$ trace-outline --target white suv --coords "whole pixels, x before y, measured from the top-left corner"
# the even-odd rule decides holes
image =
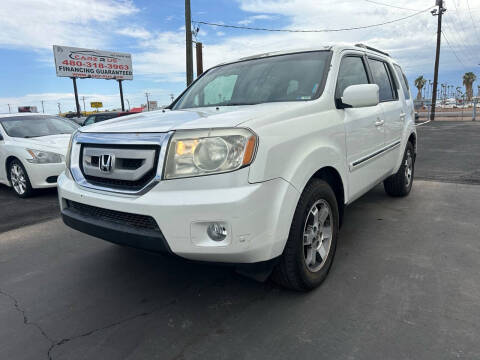
[[[115,243],[155,251],[163,251],[194,260],[240,264],[257,264],[259,269],[273,269],[273,279],[288,287],[304,291],[313,288],[325,279],[333,260],[344,208],[383,180],[386,192],[393,196],[406,196],[412,187],[416,145],[413,104],[405,76],[398,64],[385,53],[363,45],[326,47],[306,50],[263,54],[216,66],[202,75],[166,110],[139,114],[107,121],[80,129],[72,137],[66,171],[58,180],[60,205],[64,222],[73,228]]]

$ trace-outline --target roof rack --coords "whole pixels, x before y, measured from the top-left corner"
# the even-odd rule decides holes
[[[391,56],[387,53],[372,47],[366,45],[361,43],[355,44],[356,47],[359,47],[367,49],[372,51],[377,52],[386,56],[390,57]]]

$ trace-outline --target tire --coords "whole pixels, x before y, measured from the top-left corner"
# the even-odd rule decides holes
[[[408,142],[405,151],[402,161],[402,164],[399,169],[397,173],[387,178],[384,182],[384,188],[387,194],[394,197],[402,197],[407,196],[410,192],[412,187],[414,176],[414,167],[415,161],[414,148],[411,142]]]
[[[272,279],[279,284],[290,289],[300,291],[308,291],[320,285],[325,279],[331,267],[335,253],[339,228],[339,215],[338,206],[334,192],[327,182],[319,179],[313,179],[308,183],[299,200],[292,222],[288,239],[283,253],[273,271]],[[317,226],[315,231],[315,221],[314,208],[317,208]],[[321,221],[325,214],[325,210],[329,210],[325,220]]]
[[[32,187],[27,173],[22,163],[19,160],[15,159],[10,162],[8,168],[9,179],[13,189],[16,195],[21,198],[26,198],[32,195],[34,191]]]

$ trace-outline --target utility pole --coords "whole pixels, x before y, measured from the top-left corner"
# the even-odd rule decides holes
[[[147,92],[145,92],[146,97],[147,101],[147,111],[150,111],[149,104],[149,95],[151,95]]]
[[[11,113],[11,104],[7,104],[9,109],[9,113]]]
[[[192,42],[191,19],[191,15],[190,0],[185,0],[185,19],[186,41],[186,65],[187,87],[193,82],[193,55]]]
[[[44,111],[44,100],[41,100],[42,109],[42,113],[46,113]]]
[[[432,101],[432,108],[430,116],[430,120],[434,122],[435,116],[435,109],[437,97],[438,74],[441,42],[441,35],[442,15],[446,10],[443,6],[443,0],[436,0],[436,5],[438,8],[431,11],[433,16],[438,16],[437,35],[436,54],[434,72],[433,90]]]
[[[85,96],[82,96],[83,104],[84,112],[85,117],[86,115],[86,111],[85,100]]]

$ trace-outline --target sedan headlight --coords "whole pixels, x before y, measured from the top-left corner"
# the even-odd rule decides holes
[[[165,179],[170,179],[215,174],[233,171],[249,165],[253,161],[258,140],[256,135],[248,129],[236,128],[230,129],[216,129],[184,131],[176,131],[172,138],[168,150],[165,168]]]
[[[63,156],[59,154],[46,151],[30,149],[26,149],[28,153],[32,156],[32,159],[27,159],[28,162],[38,164],[56,163],[60,163],[64,161],[64,157]]]
[[[66,155],[66,164],[67,174],[70,170],[71,158],[72,145],[75,137],[78,131],[79,130],[75,131],[74,131],[71,136],[70,139]]]

